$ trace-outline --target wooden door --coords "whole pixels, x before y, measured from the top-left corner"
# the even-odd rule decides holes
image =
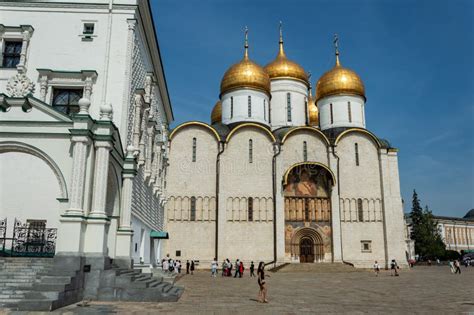
[[[314,261],[314,243],[312,239],[310,238],[302,238],[300,242],[300,262],[303,263],[313,263]]]

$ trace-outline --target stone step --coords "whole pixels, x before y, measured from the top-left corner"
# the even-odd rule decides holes
[[[18,300],[10,300],[4,301],[0,300],[0,307],[6,307],[12,311],[50,311],[54,309],[54,301],[50,300],[40,299],[24,299]]]

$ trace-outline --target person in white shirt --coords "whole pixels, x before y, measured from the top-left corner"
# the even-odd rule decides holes
[[[380,271],[380,267],[377,261],[376,260],[373,267],[374,269],[375,275],[378,277]]]
[[[211,276],[216,277],[217,273],[218,264],[216,258],[214,258],[211,264]]]

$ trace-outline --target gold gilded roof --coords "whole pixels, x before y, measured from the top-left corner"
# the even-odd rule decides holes
[[[319,126],[319,113],[315,100],[312,95],[312,87],[310,87],[308,99],[309,122],[309,125],[312,126]]]
[[[218,123],[222,121],[222,105],[221,101],[217,101],[215,105],[212,110],[211,115],[211,124]]]
[[[248,46],[247,31],[246,29],[245,38],[245,49],[244,58],[239,62],[231,66],[225,73],[221,82],[220,91],[221,95],[229,91],[241,88],[251,88],[263,91],[268,94],[270,94],[270,78],[263,68],[248,58]]]
[[[365,100],[365,90],[364,85],[360,77],[352,70],[342,67],[339,60],[339,54],[337,46],[337,34],[335,38],[336,54],[336,63],[333,69],[323,74],[317,83],[316,90],[316,102],[323,97],[340,94],[349,94],[362,96]]]
[[[288,59],[284,51],[283,43],[283,39],[281,27],[281,21],[280,24],[280,33],[279,48],[279,52],[275,60],[265,66],[265,70],[269,75],[271,79],[276,78],[290,78],[299,80],[303,82],[308,85],[308,76],[304,69],[298,64]]]

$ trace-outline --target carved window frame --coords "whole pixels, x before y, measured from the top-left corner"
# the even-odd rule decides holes
[[[32,36],[34,32],[34,28],[30,25],[8,26],[0,24],[0,69],[5,70],[20,70],[23,72],[25,72],[28,59],[29,48],[29,44]],[[3,56],[5,45],[5,41],[21,41],[22,45],[20,57],[20,61],[16,68],[2,68],[3,60]]]
[[[40,96],[40,100],[48,104],[52,104],[53,100],[53,89],[76,89],[83,88],[83,97],[91,100],[93,87],[95,85],[98,73],[94,70],[67,71],[46,69],[37,69],[38,73],[38,81]]]

